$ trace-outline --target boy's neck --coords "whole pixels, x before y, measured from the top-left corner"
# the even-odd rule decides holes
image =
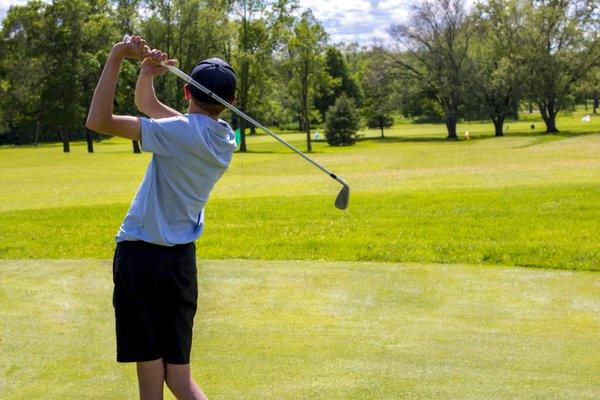
[[[219,121],[220,115],[221,114],[215,115],[209,114],[192,102],[191,101],[188,110],[188,114],[200,114],[205,115],[216,121]]]

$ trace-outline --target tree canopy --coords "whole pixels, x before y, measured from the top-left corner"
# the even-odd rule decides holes
[[[406,19],[389,22],[390,43],[366,45],[332,43],[327,31],[311,10],[301,8],[299,0],[57,0],[52,2],[29,0],[26,4],[11,6],[1,24],[0,53],[0,143],[22,144],[61,140],[66,152],[71,139],[87,139],[91,151],[93,139],[102,139],[84,128],[85,115],[100,72],[112,45],[128,32],[143,35],[151,45],[178,59],[182,69],[189,72],[200,60],[218,56],[232,64],[238,76],[237,107],[267,124],[303,131],[310,152],[312,129],[326,122],[327,112],[342,95],[351,100],[363,124],[381,129],[381,137],[396,116],[445,122],[449,139],[457,138],[456,125],[462,119],[490,119],[498,136],[502,135],[506,118],[517,118],[521,107],[537,108],[550,133],[558,130],[555,119],[558,112],[590,99],[593,112],[598,111],[600,90],[600,3],[596,0],[484,0],[468,8],[463,0],[415,0]],[[117,113],[137,114],[132,97],[139,65],[127,61],[122,67],[114,108]],[[154,80],[159,99],[183,112],[187,104],[182,94],[182,82],[168,73]],[[248,149],[245,140],[248,126],[227,113],[234,126],[241,129],[242,151]]]

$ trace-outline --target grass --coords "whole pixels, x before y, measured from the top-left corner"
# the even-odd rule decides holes
[[[459,265],[388,264],[364,262],[228,261],[201,261],[199,268],[200,296],[192,359],[195,375],[212,399],[296,399],[300,398],[355,399],[597,399],[600,395],[600,360],[599,277],[596,273]],[[135,399],[136,385],[132,366],[115,366],[109,261],[78,260],[0,261],[0,398],[5,399]]]
[[[350,148],[332,148],[317,142],[313,156],[347,180],[352,186],[350,209],[342,213],[332,206],[340,186],[263,134],[249,138],[249,154],[236,154],[229,171],[218,185],[207,207],[207,234],[199,241],[201,258],[361,260],[365,261],[491,264],[589,270],[600,270],[600,250],[597,245],[600,228],[597,210],[600,198],[600,133],[600,117],[594,116],[588,125],[581,122],[582,112],[560,118],[557,125],[567,131],[556,135],[531,134],[528,121],[509,122],[508,137],[492,138],[490,124],[476,123],[459,126],[460,131],[469,129],[474,140],[451,142],[443,141],[444,129],[441,125],[421,124],[400,125],[389,131],[387,140],[374,139],[378,131],[368,131],[365,140]],[[105,259],[111,256],[114,244],[112,239],[144,172],[150,156],[131,154],[130,142],[109,139],[96,146],[96,154],[87,154],[82,143],[74,145],[72,154],[63,154],[58,146],[0,149],[0,258],[90,258]],[[286,134],[286,138],[303,149],[302,135]]]
[[[339,186],[263,134],[247,138],[251,152],[237,155],[207,206],[206,233],[198,242],[200,295],[192,358],[195,376],[212,399],[510,399],[600,399],[600,294],[600,262],[598,205],[600,201],[600,116],[583,125],[580,111],[559,117],[560,134],[544,135],[537,115],[509,122],[508,137],[493,138],[490,124],[475,123],[459,125],[459,133],[469,129],[473,140],[445,141],[443,125],[401,123],[378,140],[379,131],[367,131],[357,146],[336,149],[318,142],[312,155],[352,184],[351,207],[343,213],[332,206]],[[133,366],[115,366],[110,259],[114,246],[113,237],[145,170],[150,155],[132,155],[130,142],[112,139],[96,145],[96,154],[86,154],[83,143],[73,143],[71,154],[63,154],[59,145],[0,149],[0,399],[132,399],[137,396]],[[303,135],[286,133],[284,137],[303,149]]]
[[[536,115],[508,124],[508,137],[494,138],[490,124],[475,123],[459,125],[459,133],[469,129],[473,140],[446,141],[443,125],[401,124],[388,131],[382,141],[373,129],[355,147],[335,148],[317,142],[312,156],[346,179],[352,186],[350,208],[343,213],[332,206],[339,186],[263,134],[247,138],[251,152],[237,155],[207,206],[205,235],[199,240],[200,295],[192,358],[194,375],[213,399],[509,399],[596,399],[600,397],[600,294],[600,262],[598,205],[600,201],[600,116],[583,125],[582,111],[559,117],[560,134],[541,135],[542,124]],[[130,142],[113,139],[96,144],[96,154],[87,154],[83,143],[73,143],[71,154],[63,154],[59,145],[0,149],[0,399],[136,398],[134,367],[115,365],[110,266],[114,235],[149,161],[149,154],[132,155]],[[304,149],[302,134],[284,133],[286,139]]]

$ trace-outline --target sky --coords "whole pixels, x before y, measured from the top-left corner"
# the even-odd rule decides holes
[[[401,22],[407,15],[407,0],[299,0],[302,8],[311,8],[318,19],[322,22],[330,36],[330,43],[344,42],[348,43],[355,42],[366,45],[371,44],[375,41],[388,39],[387,30],[391,24]],[[23,4],[27,0],[0,0],[0,19],[4,18],[9,6],[15,4]]]

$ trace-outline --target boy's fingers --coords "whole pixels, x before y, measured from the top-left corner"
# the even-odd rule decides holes
[[[167,59],[168,57],[166,53],[161,52],[158,60],[161,62],[167,61]]]
[[[152,54],[150,48],[146,45],[145,45],[142,50],[142,58],[147,58],[152,56]]]
[[[174,59],[170,59],[165,62],[168,65],[177,66],[178,64],[178,60]]]

